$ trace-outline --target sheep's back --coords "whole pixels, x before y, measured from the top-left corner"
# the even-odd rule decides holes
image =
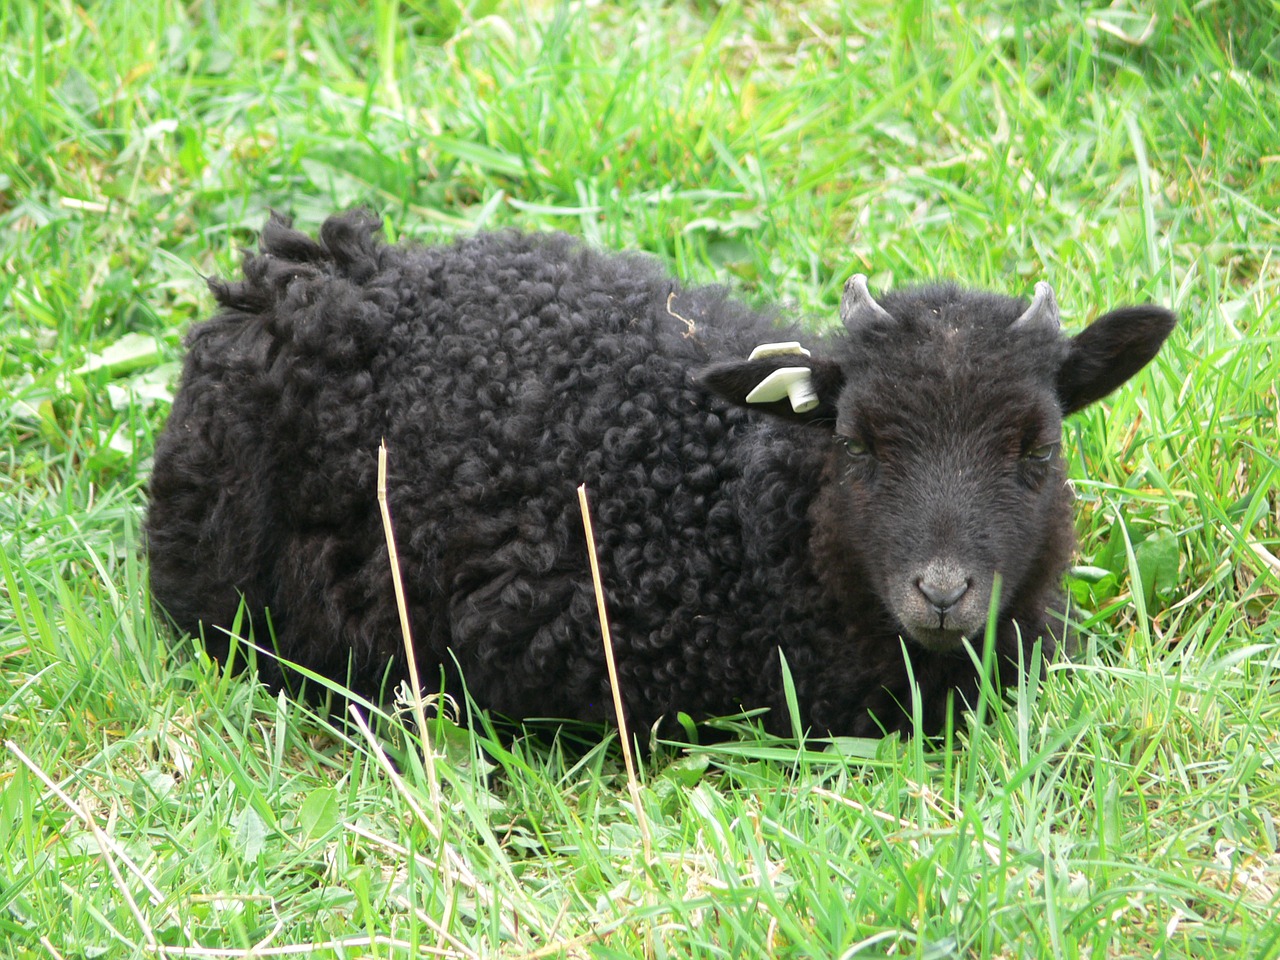
[[[313,669],[369,689],[398,651],[398,630],[374,492],[377,446],[385,438],[389,451],[389,489],[420,658],[453,678],[456,659],[479,702],[511,715],[605,716],[608,700],[574,487],[586,482],[591,497],[624,678],[636,717],[647,722],[668,708],[713,713],[762,702],[762,651],[801,631],[793,606],[778,605],[778,582],[801,600],[807,584],[781,545],[802,534],[817,465],[798,458],[785,428],[754,424],[692,387],[688,374],[715,356],[742,354],[758,341],[780,337],[770,320],[711,288],[681,290],[647,257],[596,253],[561,235],[488,234],[435,248],[381,247],[364,225],[329,221],[317,242],[275,224],[238,283],[215,285],[223,313],[193,331],[183,383],[157,456],[149,530],[156,597],[188,631],[197,619],[228,626],[241,592],[259,624],[269,607],[281,652]],[[752,529],[742,528],[742,499],[751,499]]]

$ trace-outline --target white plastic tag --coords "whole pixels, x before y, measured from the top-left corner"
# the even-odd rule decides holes
[[[813,388],[810,368],[805,367],[784,367],[773,371],[746,396],[747,403],[764,403],[775,402],[787,396],[795,413],[805,413],[815,408],[818,404],[819,400]]]
[[[786,355],[796,355],[811,356],[810,351],[803,347],[796,341],[768,343],[761,344],[754,348],[748,359],[753,360],[775,356]]]

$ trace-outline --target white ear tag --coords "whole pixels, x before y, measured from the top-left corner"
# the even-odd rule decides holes
[[[813,389],[811,371],[806,367],[784,367],[773,371],[746,396],[747,403],[767,403],[789,398],[793,409],[797,413],[805,413],[815,408],[820,401]]]
[[[784,367],[773,371],[745,397],[747,403],[763,403],[776,402],[784,397],[788,397],[795,413],[805,413],[815,408],[819,401],[812,385],[811,370],[806,367]],[[777,356],[794,355],[810,356],[810,351],[802,347],[798,341],[761,344],[754,348],[748,359],[753,360]]]
[[[768,343],[761,344],[754,348],[748,359],[753,360],[782,355],[796,355],[811,356],[810,351],[802,347],[800,343],[796,341]]]

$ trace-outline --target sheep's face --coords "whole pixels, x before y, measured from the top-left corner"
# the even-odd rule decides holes
[[[1032,371],[1008,371],[1009,379],[993,383],[976,367],[920,356],[924,363],[886,369],[858,363],[839,400],[827,475],[832,479],[826,504],[844,548],[861,562],[844,567],[850,576],[869,580],[905,635],[930,649],[955,649],[984,630],[997,573],[1006,602],[1053,552],[1061,553],[1061,526],[1070,523],[1060,446],[1061,416],[1050,381]]]
[[[997,575],[1001,580],[1000,611],[1007,616],[1027,583],[1040,587],[1065,564],[1073,540],[1069,497],[1060,447],[1063,416],[1106,395],[1152,359],[1174,324],[1173,314],[1156,307],[1127,308],[1109,313],[1074,339],[1062,336],[1052,291],[1042,283],[1032,304],[943,285],[891,294],[876,304],[861,277],[850,280],[841,310],[847,336],[832,339],[829,356],[776,358],[716,364],[698,377],[708,389],[734,402],[815,427],[815,442],[827,444],[827,482],[817,501],[815,521],[841,561],[820,572],[831,590],[853,594],[870,585],[906,637],[931,650],[956,650],[985,630]],[[785,399],[755,405],[745,398],[770,370],[787,365],[808,367],[817,404],[798,414]]]

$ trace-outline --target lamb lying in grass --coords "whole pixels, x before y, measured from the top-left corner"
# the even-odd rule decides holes
[[[490,233],[431,248],[381,245],[377,219],[359,212],[328,219],[315,240],[274,216],[239,280],[211,283],[221,311],[194,328],[171,418],[157,445],[147,528],[153,595],[182,631],[203,631],[209,653],[222,659],[242,600],[258,640],[288,659],[370,695],[404,675],[399,626],[375,494],[376,450],[384,437],[392,456],[388,485],[420,670],[427,687],[466,688],[480,705],[508,717],[610,718],[612,707],[575,488],[584,481],[590,491],[623,699],[633,729],[685,712],[697,719],[768,706],[768,725],[789,731],[780,653],[792,674],[804,725],[813,732],[860,735],[911,729],[909,669],[918,685],[924,732],[938,731],[955,703],[974,700],[979,680],[964,641],[981,648],[996,576],[1000,578],[995,663],[1006,684],[1037,643],[1050,655],[1058,642],[1062,576],[1074,546],[1071,500],[1059,447],[1063,417],[1105,396],[1150,362],[1176,321],[1156,305],[1116,309],[1071,339],[1062,334],[1052,289],[1039,283],[1031,302],[939,284],[872,297],[861,275],[846,284],[839,330],[818,338],[734,300],[721,288],[682,288],[647,257],[597,252],[566,236]],[[286,674],[261,657],[259,671],[277,685]]]

